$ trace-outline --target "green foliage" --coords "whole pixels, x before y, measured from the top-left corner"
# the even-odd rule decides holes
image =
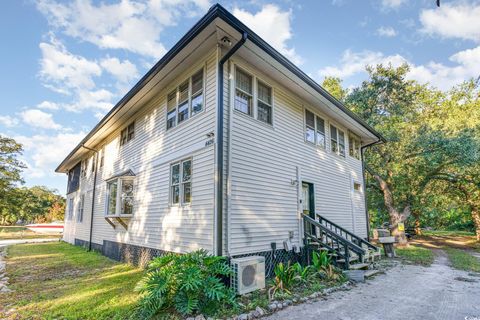
[[[365,152],[369,211],[372,215],[372,226],[377,227],[386,222],[394,226],[399,222],[403,222],[413,215],[418,225],[428,220],[420,217],[427,215],[443,216],[452,209],[457,213],[468,212],[480,233],[480,88],[478,82],[468,81],[445,92],[430,86],[422,85],[408,78],[409,66],[405,64],[397,68],[381,65],[367,67],[369,79],[353,90],[344,98],[345,104],[386,137],[387,143],[373,146]],[[447,228],[444,223],[454,222],[454,219],[427,219],[432,223],[438,222],[442,227]]]
[[[324,88],[333,96],[338,100],[340,101],[344,101],[348,94],[348,91],[342,87],[342,81],[340,78],[334,77],[326,77],[321,84],[323,88]]]
[[[457,269],[468,271],[476,272],[480,272],[480,260],[476,257],[463,250],[454,248],[445,248],[446,251],[451,262],[453,267]]]
[[[281,262],[276,265],[274,269],[274,273],[275,275],[272,286],[269,291],[269,298],[272,299],[277,292],[283,292],[289,294],[291,293],[291,288],[295,282],[296,276],[296,269],[290,265],[290,260],[286,266]]]
[[[425,265],[423,266],[428,266],[432,264],[434,260],[434,255],[432,251],[426,248],[410,245],[408,247],[400,248],[395,249],[397,256],[398,256],[407,262],[414,264]]]
[[[318,252],[314,251],[312,255],[312,266],[315,271],[318,272],[324,271],[327,267],[331,265],[331,257],[328,251],[322,250]]]
[[[199,312],[205,314],[212,314],[223,305],[235,306],[235,293],[222,282],[222,277],[230,276],[233,272],[224,257],[212,256],[203,249],[183,255],[171,254],[156,258],[149,264],[147,274],[137,285],[137,289],[142,295],[140,303],[140,313],[143,318],[150,318],[162,311],[173,309],[182,314],[189,315]]]
[[[307,282],[313,273],[314,270],[313,270],[312,266],[303,266],[298,262],[291,266],[295,273],[295,280],[303,283]]]

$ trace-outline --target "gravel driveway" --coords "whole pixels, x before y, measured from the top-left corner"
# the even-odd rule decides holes
[[[480,319],[480,274],[474,274],[453,269],[448,266],[448,260],[443,251],[439,250],[434,263],[429,267],[425,267],[410,265],[399,265],[365,283],[358,285],[349,291],[342,291],[334,293],[324,300],[293,306],[274,314],[266,319],[303,319],[353,320],[394,319],[405,320],[412,319],[431,320],[435,319],[456,320]]]

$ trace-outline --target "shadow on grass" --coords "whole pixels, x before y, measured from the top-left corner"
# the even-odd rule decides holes
[[[97,253],[87,252],[81,248],[62,243],[44,243],[12,246],[8,249],[7,270],[13,292],[3,296],[0,302],[0,318],[10,318],[14,319],[35,318],[47,319],[51,318],[74,319],[125,319],[133,316],[138,297],[133,289],[143,274],[143,270],[113,261]],[[15,307],[15,313],[7,315],[5,312]]]

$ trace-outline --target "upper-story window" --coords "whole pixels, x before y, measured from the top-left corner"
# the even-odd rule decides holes
[[[307,110],[305,110],[305,123],[306,127],[305,136],[306,141],[314,144],[315,142],[315,115],[311,112]]]
[[[331,141],[331,151],[343,157],[345,157],[345,136],[344,132],[333,125],[330,125]]]
[[[134,188],[133,183],[134,181],[132,177],[120,177],[109,181],[107,184],[106,214],[107,215],[112,215],[116,216],[125,215],[132,215],[133,213]]]
[[[81,223],[83,222],[84,208],[85,196],[83,193],[80,197],[80,199],[78,209],[77,218],[77,222]]]
[[[105,152],[105,146],[103,146],[100,151],[100,160],[99,167],[102,168],[103,168],[104,164]]]
[[[235,88],[234,109],[238,111],[254,117],[258,120],[271,125],[273,122],[273,92],[272,87],[269,86],[264,82],[237,67],[235,70]]]
[[[185,204],[191,203],[192,193],[192,159],[186,159],[181,161],[171,164],[170,191],[170,201],[172,205]]]
[[[361,156],[360,151],[361,146],[361,142],[359,138],[356,136],[352,134],[349,134],[349,154],[350,156],[359,160],[360,160]]]
[[[128,142],[134,139],[135,133],[135,122],[132,122],[125,128],[121,131],[120,140],[120,145],[122,146],[126,144]]]
[[[305,110],[305,137],[306,141],[320,146],[324,149],[326,144],[325,135],[325,120],[308,110]]]
[[[248,115],[252,115],[253,103],[253,78],[249,75],[236,67],[235,103],[234,104],[235,109]]]
[[[167,95],[167,115],[166,124],[167,130],[172,128],[188,119],[203,110],[204,102],[204,80],[203,82],[204,73],[203,68],[192,76],[183,82],[176,88]]]
[[[257,81],[257,119],[264,122],[268,124],[272,124],[272,88],[268,86],[260,81]]]
[[[87,162],[86,160],[82,160],[81,165],[81,178],[86,178],[87,174]]]
[[[325,120],[321,118],[318,116],[316,116],[316,143],[323,148],[327,147],[326,146],[325,127]]]

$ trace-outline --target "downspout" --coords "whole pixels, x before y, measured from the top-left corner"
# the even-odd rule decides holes
[[[216,221],[216,253],[218,256],[222,256],[223,250],[223,173],[224,166],[223,165],[224,158],[223,141],[224,117],[224,108],[223,104],[224,96],[223,92],[224,88],[224,63],[247,41],[248,34],[244,32],[241,39],[222,57],[218,63],[218,81],[217,88],[218,86],[217,105],[217,149],[216,160],[217,164],[216,177],[217,188],[216,199],[216,210],[217,214]]]
[[[95,196],[96,192],[96,185],[98,166],[98,151],[95,149],[90,148],[85,146],[86,145],[82,145],[82,147],[95,153],[95,159],[94,163],[95,167],[94,173],[93,188],[92,194],[91,209],[90,226],[89,230],[89,234],[88,251],[92,251],[92,245],[93,227],[94,207]]]
[[[368,210],[367,196],[366,179],[365,167],[364,150],[369,147],[370,147],[379,143],[384,143],[385,141],[380,139],[379,140],[361,147],[360,149],[361,155],[362,170],[363,184],[364,199],[365,211],[366,220],[367,234],[367,240],[370,241],[370,224]]]

